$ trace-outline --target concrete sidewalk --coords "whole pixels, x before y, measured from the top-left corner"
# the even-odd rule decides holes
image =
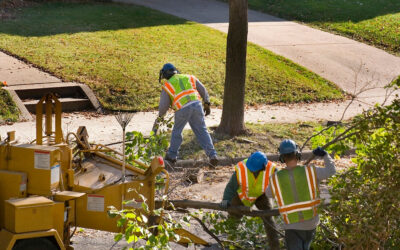
[[[338,103],[331,102],[327,103],[297,104],[293,104],[281,106],[277,105],[266,105],[255,108],[246,108],[244,118],[246,122],[263,124],[266,123],[292,123],[304,121],[324,121],[328,120],[337,121],[341,118],[346,107],[349,103],[349,100],[344,102]],[[113,115],[100,115],[93,112],[85,112],[81,113],[63,113],[62,127],[64,135],[70,132],[76,132],[79,126],[86,126],[88,131],[90,141],[103,144],[111,143],[122,140],[122,131],[120,126]],[[20,143],[30,142],[36,138],[36,125],[34,120],[27,122],[18,122],[11,125],[0,125],[0,137],[5,138],[8,131],[16,131],[16,136]],[[127,131],[139,131],[145,134],[149,134],[151,130],[153,123],[157,116],[157,112],[154,111],[150,112],[136,112],[127,128]],[[370,105],[364,103],[356,102],[350,106],[343,119],[348,119],[371,107]],[[205,118],[207,127],[216,126],[220,123],[222,113],[221,109],[213,108],[211,114]],[[191,128],[187,124],[186,129]]]
[[[248,40],[278,54],[290,59],[338,85],[342,89],[350,93],[355,93],[368,83],[370,88],[376,86],[381,87],[389,83],[400,74],[400,58],[387,53],[374,47],[343,37],[311,28],[307,26],[285,20],[249,9],[248,14],[249,25],[248,34]],[[152,8],[166,13],[197,22],[226,33],[228,29],[229,13],[228,4],[214,0],[113,0],[119,2],[141,5]],[[363,94],[364,101],[370,104],[381,101],[384,94],[383,89],[373,89]],[[354,83],[357,76],[357,85]]]
[[[9,86],[26,85],[36,84],[53,83],[59,83],[63,82],[59,79],[30,65],[19,60],[0,51],[0,81],[6,81]]]

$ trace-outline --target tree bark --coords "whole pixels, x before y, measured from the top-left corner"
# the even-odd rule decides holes
[[[244,103],[245,91],[246,69],[247,40],[248,28],[248,17],[247,13],[248,7],[248,0],[229,0],[229,25],[227,41],[226,60],[226,72],[223,103],[223,109],[221,122],[217,130],[218,133],[228,134],[232,136],[241,134],[245,132],[244,119]]]

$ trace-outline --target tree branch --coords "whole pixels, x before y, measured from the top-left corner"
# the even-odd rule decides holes
[[[196,220],[202,227],[204,231],[208,233],[212,238],[214,238],[221,247],[224,250],[225,248],[220,239],[212,232],[208,228],[201,220],[201,219],[196,216],[192,214],[187,210],[179,208],[180,209],[176,209],[177,212],[185,213],[190,214],[190,216]]]
[[[356,125],[358,124],[353,124],[355,125],[351,126],[339,135],[334,139],[327,143],[323,146],[322,145],[322,149],[325,149],[331,145],[339,141],[343,140],[352,136],[358,133],[357,131],[349,134],[347,134],[348,132],[358,126]],[[308,165],[315,157],[315,155],[313,155],[306,161],[305,165]]]
[[[315,134],[308,138],[307,139],[304,143],[300,149],[300,152],[303,151],[304,148],[309,141],[314,137],[320,135],[320,134],[334,126],[335,126],[339,125],[336,123],[334,124],[333,124],[329,126],[328,126],[320,131],[316,134]]]
[[[248,216],[255,217],[261,217],[278,216],[279,214],[279,209],[263,210],[252,210],[251,208],[244,206],[229,206],[227,210],[221,208],[219,203],[205,202],[201,201],[185,200],[170,200],[169,202],[175,207],[169,206],[164,207],[167,210],[175,210],[174,207],[181,208],[207,209],[237,213]],[[156,208],[159,208],[161,205],[161,201],[156,201]]]

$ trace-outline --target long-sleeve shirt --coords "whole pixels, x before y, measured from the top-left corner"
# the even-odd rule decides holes
[[[172,104],[171,99],[168,94],[163,88],[160,96],[159,107],[159,116],[161,117],[165,115],[169,108]],[[200,95],[204,102],[209,103],[209,96],[207,91],[203,84],[196,78],[196,89]],[[193,101],[191,102],[195,102],[197,101]]]
[[[233,197],[237,195],[237,191],[239,187],[239,185],[237,181],[236,172],[234,172],[231,177],[228,183],[225,188],[223,196],[223,200],[231,201],[233,198]]]
[[[317,182],[318,184],[323,180],[328,178],[335,174],[336,172],[335,164],[333,160],[329,155],[330,154],[326,154],[324,157],[324,162],[325,168],[317,167],[315,167],[316,171]],[[283,228],[286,230],[290,229],[299,230],[312,230],[316,228],[319,223],[319,214],[311,219],[306,221],[289,224],[284,224]],[[274,197],[271,190],[270,184],[267,188],[265,193],[268,198],[274,198]],[[291,169],[286,168],[289,170]]]

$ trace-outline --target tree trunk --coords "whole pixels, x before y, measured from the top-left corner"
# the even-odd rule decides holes
[[[229,0],[229,27],[227,40],[226,63],[226,72],[223,103],[223,109],[221,122],[217,130],[218,133],[228,134],[232,136],[238,135],[245,132],[244,119],[244,102],[245,90],[246,68],[247,39],[248,29],[248,21],[247,16],[248,4],[248,0]]]

